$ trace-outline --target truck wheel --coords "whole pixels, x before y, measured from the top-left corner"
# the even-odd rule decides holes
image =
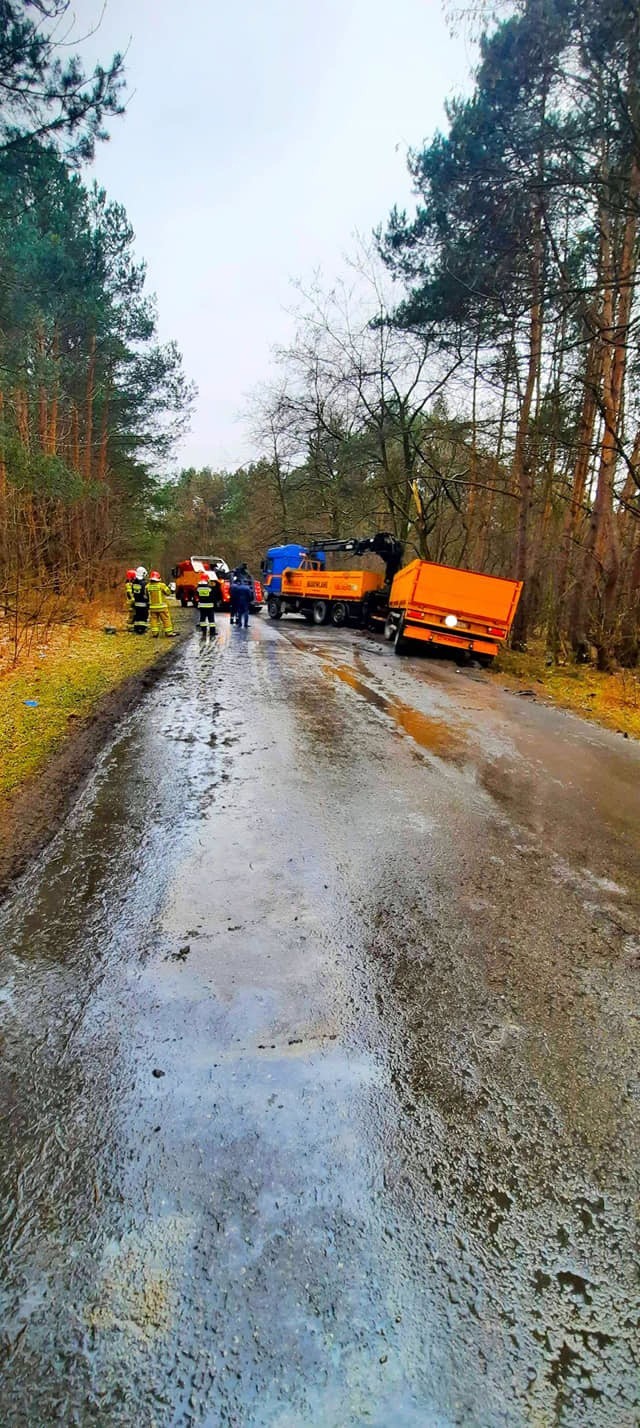
[[[348,615],[348,611],[346,603],[342,601],[334,601],[331,606],[331,623],[336,627],[341,627],[347,623]]]
[[[267,606],[269,617],[274,620],[279,620],[282,615],[281,603],[277,598],[273,596],[269,598]]]
[[[385,623],[384,630],[384,637],[386,641],[391,642],[394,640],[396,632],[396,624],[393,616],[389,615]]]
[[[399,656],[406,652],[406,641],[404,637],[405,621],[405,617],[401,616],[395,633],[394,644],[394,653]]]
[[[313,605],[313,624],[320,625],[326,624],[329,617],[329,602],[325,600],[316,600]]]

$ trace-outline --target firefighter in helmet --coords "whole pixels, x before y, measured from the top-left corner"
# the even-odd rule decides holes
[[[125,595],[128,613],[127,624],[127,630],[133,631],[135,615],[132,584],[136,577],[136,570],[132,568],[126,572],[125,591]]]
[[[201,635],[205,640],[216,633],[215,614],[215,609],[218,597],[218,591],[219,583],[217,578],[211,571],[203,570],[199,578],[197,588],[197,596],[199,615],[199,626]]]
[[[139,566],[134,573],[134,577],[131,583],[133,614],[132,626],[135,633],[141,635],[146,633],[148,627],[149,611],[149,601],[147,581],[147,572],[145,567]]]
[[[174,634],[172,626],[170,610],[167,601],[171,594],[169,587],[164,582],[158,570],[151,570],[147,586],[149,599],[149,617],[150,631],[153,637],[158,637],[161,631],[171,638]]]

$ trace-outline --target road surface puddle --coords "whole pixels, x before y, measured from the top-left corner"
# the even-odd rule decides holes
[[[395,697],[389,697],[375,690],[361,678],[347,665],[328,660],[323,650],[322,657],[322,668],[328,675],[339,679],[367,702],[371,706],[392,720],[397,729],[411,738],[417,745],[440,758],[459,762],[467,743],[466,734],[463,730],[454,728],[446,720],[434,718]]]

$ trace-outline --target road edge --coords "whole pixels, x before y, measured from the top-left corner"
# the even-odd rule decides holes
[[[7,898],[15,882],[27,869],[30,863],[53,839],[83,788],[93,768],[98,755],[108,742],[120,722],[158,682],[180,655],[184,637],[180,637],[152,664],[123,680],[100,699],[90,714],[76,722],[46,765],[0,803],[0,907]]]

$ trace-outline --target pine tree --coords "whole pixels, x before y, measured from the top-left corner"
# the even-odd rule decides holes
[[[92,157],[96,140],[106,138],[105,120],[123,112],[124,63],[122,55],[117,52],[106,67],[98,65],[88,74],[77,55],[69,57],[59,37],[64,33],[60,25],[67,15],[72,16],[71,0],[0,0],[0,155],[21,150],[34,139],[62,147],[70,160],[77,161]]]

